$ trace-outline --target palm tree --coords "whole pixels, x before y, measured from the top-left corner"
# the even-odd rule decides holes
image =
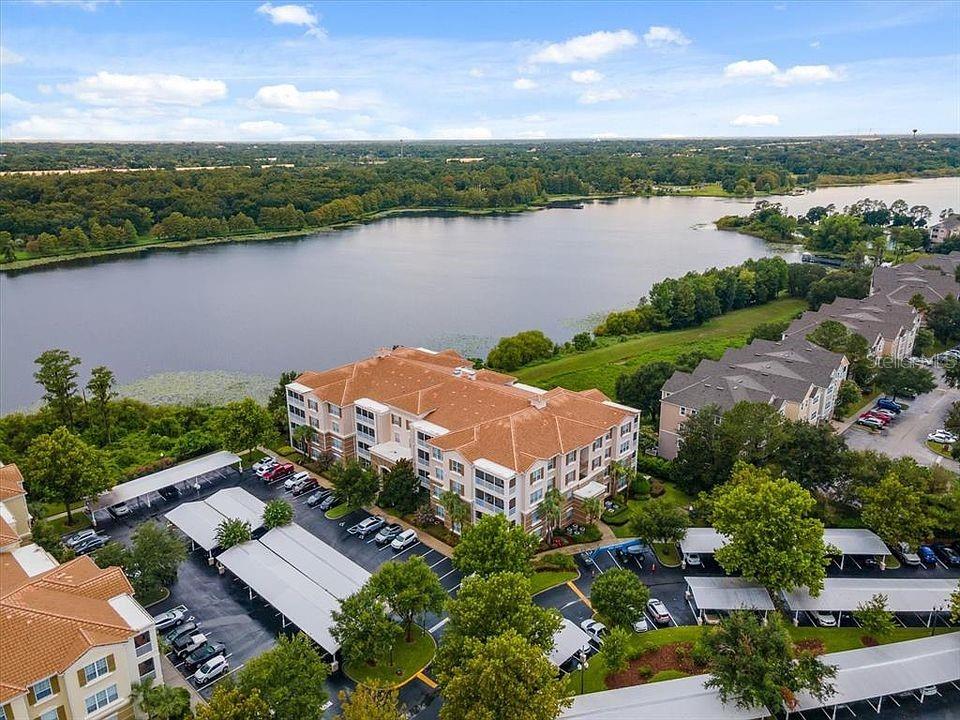
[[[298,444],[305,459],[310,457],[310,446],[316,436],[316,432],[314,428],[308,425],[297,425],[293,432],[293,441]]]
[[[458,525],[462,527],[464,523],[469,522],[471,515],[471,509],[469,504],[462,499],[458,493],[448,490],[443,493],[439,499],[440,506],[443,507],[446,517],[450,522],[452,527]]]
[[[616,493],[622,479],[627,478],[625,496],[629,499],[633,484],[634,479],[636,475],[636,470],[615,460],[609,467],[609,473],[611,478],[614,491]]]
[[[583,501],[582,508],[586,516],[586,520],[587,524],[591,524],[602,514],[603,504],[602,498],[598,496]]]
[[[555,487],[551,486],[546,491],[540,505],[540,513],[547,530],[547,544],[551,544],[554,530],[559,526],[562,519],[563,501],[562,493]]]

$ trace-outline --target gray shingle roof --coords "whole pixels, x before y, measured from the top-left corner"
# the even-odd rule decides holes
[[[863,336],[872,345],[878,336],[888,340],[892,340],[913,326],[916,311],[909,305],[894,303],[880,297],[871,297],[862,300],[838,298],[832,303],[822,306],[819,310],[806,312],[789,326],[785,334],[787,338],[799,336],[804,337],[825,321],[832,320],[839,322],[850,330]]]
[[[957,297],[960,293],[960,284],[955,280],[954,269],[957,259],[942,255],[943,260],[930,262],[926,258],[916,263],[890,267],[881,267],[874,270],[872,278],[873,292],[891,302],[906,303],[916,294],[921,294],[928,303],[938,302],[948,296]],[[935,264],[939,269],[932,269]]]

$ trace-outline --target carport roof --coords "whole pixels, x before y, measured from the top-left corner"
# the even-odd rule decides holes
[[[555,665],[559,666],[575,655],[581,648],[588,647],[590,643],[590,637],[571,620],[563,618],[561,627],[554,636],[554,646],[550,652],[549,659]]]
[[[953,633],[830,654],[822,658],[826,663],[837,667],[837,674],[833,682],[836,691],[825,704],[832,705],[860,701],[917,689],[922,687],[957,681],[960,677],[960,634]],[[797,695],[798,712],[816,708],[825,705],[806,692]]]
[[[723,703],[717,691],[704,687],[709,675],[699,675],[690,677],[576,696],[571,707],[560,716],[565,720],[623,720],[627,718],[695,718],[699,720],[754,720],[768,716],[765,709],[743,709],[732,703]]]
[[[884,594],[887,599],[887,609],[892,612],[905,612],[928,613],[936,606],[949,606],[949,596],[956,587],[956,580],[952,579],[855,578],[825,578],[823,592],[817,597],[811,596],[805,587],[783,595],[792,611],[854,611],[860,603],[868,601],[876,594]]]
[[[724,536],[711,527],[699,528],[701,527],[692,527],[687,529],[684,539],[681,541],[680,546],[683,553],[709,554],[713,554],[717,548],[721,547],[725,542]]]
[[[227,451],[219,451],[115,486],[110,490],[100,495],[97,499],[90,502],[89,506],[91,510],[96,511],[123,502],[127,502],[159,490],[235,464],[240,462],[240,458],[235,454]]]
[[[824,543],[836,547],[844,555],[890,555],[890,550],[876,534],[865,529],[827,528],[824,532]],[[712,554],[726,542],[725,537],[714,529],[715,528],[689,528],[684,539],[680,542],[681,550],[685,553]]]
[[[263,525],[262,518],[265,504],[241,488],[227,488],[219,491],[204,500],[184,503],[164,514],[166,519],[180,529],[195,543],[210,553],[217,546],[216,529],[223,520],[233,518],[244,520],[250,523],[252,529],[257,529]]]
[[[269,530],[260,540],[261,543],[335,598],[342,600],[359,590],[370,577],[370,573],[347,557],[300,526],[294,524]]]
[[[768,591],[763,587],[739,577],[730,577],[722,576],[714,577],[692,576],[685,579],[693,595],[697,607],[702,610],[733,610],[742,608],[756,610],[773,610],[774,606]]]

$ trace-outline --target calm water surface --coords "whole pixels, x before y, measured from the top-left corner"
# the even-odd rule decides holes
[[[162,252],[15,275],[0,274],[0,410],[7,411],[36,402],[40,394],[32,379],[33,361],[45,348],[62,347],[82,357],[86,369],[102,363],[113,368],[122,383],[167,370],[232,370],[274,376],[286,368],[320,369],[369,354],[385,344],[453,346],[471,354],[481,354],[502,335],[538,327],[560,342],[591,323],[597,313],[632,305],[659,279],[775,253],[761,239],[716,231],[710,223],[721,215],[748,212],[753,202],[707,198],[639,198],[587,205],[583,210],[559,209],[492,218],[400,218],[307,238]],[[960,179],[948,178],[893,185],[825,189],[801,196],[781,198],[793,213],[833,202],[838,208],[864,197],[929,205],[936,215],[944,207],[960,208]]]

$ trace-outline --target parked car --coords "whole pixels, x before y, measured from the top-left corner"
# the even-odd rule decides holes
[[[960,567],[960,553],[943,543],[937,543],[931,546],[933,550],[943,563],[950,567]]]
[[[832,613],[819,611],[813,613],[816,620],[817,624],[823,627],[837,627],[837,618]]]
[[[269,469],[278,464],[278,460],[272,456],[268,456],[253,464],[253,469],[256,474],[261,475],[265,473]]]
[[[645,559],[645,555],[643,550],[643,546],[639,544],[635,544],[626,548],[626,554],[628,558],[632,558],[638,565],[641,569],[644,567]]]
[[[602,643],[603,637],[608,632],[606,626],[596,620],[590,619],[580,622],[580,628],[596,643]]]
[[[82,542],[98,534],[96,530],[92,528],[87,528],[65,536],[62,539],[62,543],[69,548],[73,548]]]
[[[186,620],[180,626],[176,627],[166,634],[166,639],[170,645],[182,637],[188,635],[195,634],[199,627],[199,624],[193,620]]]
[[[384,517],[374,515],[366,518],[348,529],[348,533],[352,535],[356,535],[362,539],[370,534],[379,530],[386,522]]]
[[[212,658],[225,653],[225,645],[219,642],[214,643],[208,642],[188,655],[185,661],[186,670],[190,673]]]
[[[958,439],[957,436],[945,429],[938,429],[927,436],[926,440],[944,444],[951,444],[956,443]]]
[[[861,415],[856,422],[859,425],[872,429],[883,429],[886,425],[875,417],[866,415]]]
[[[391,548],[396,552],[402,551],[415,544],[419,541],[416,531],[412,529],[407,529],[396,536],[391,543]]]
[[[308,475],[308,476],[299,480],[291,489],[291,494],[298,496],[310,491],[319,485],[317,479]]]
[[[683,560],[687,567],[702,567],[702,561],[700,555],[697,553],[683,553]]]
[[[73,547],[74,552],[78,555],[85,555],[95,551],[103,547],[111,541],[110,536],[96,534],[82,541]]]
[[[175,609],[163,613],[153,618],[155,626],[157,632],[164,632],[174,627],[181,625],[184,621],[186,616],[184,611],[179,609]]]
[[[905,565],[912,566],[918,566],[921,564],[921,560],[918,554],[912,551],[906,542],[901,541],[896,544],[894,549],[895,553]]]
[[[882,417],[886,417],[892,422],[897,416],[895,412],[884,408],[876,407],[870,410],[870,414]]]
[[[645,616],[637,620],[633,625],[634,631],[639,633],[649,631],[649,624]]]
[[[338,505],[342,502],[339,497],[334,493],[330,493],[325,499],[321,501],[319,505],[319,510],[326,511]]]
[[[131,511],[125,502],[120,502],[109,507],[108,512],[116,519],[121,519],[130,515]]]
[[[165,499],[169,501],[173,501],[179,498],[181,494],[180,490],[174,486],[168,486],[158,490],[158,493]]]
[[[180,656],[186,656],[203,646],[208,640],[205,634],[200,632],[192,634],[185,634],[178,637],[172,644],[173,650]]]
[[[905,408],[897,402],[894,399],[884,397],[877,400],[875,404],[877,407],[890,410],[898,414]]]
[[[667,608],[663,602],[656,598],[650,598],[647,604],[647,610],[653,618],[656,623],[660,625],[668,624],[671,620],[671,616]]]
[[[310,507],[314,507],[318,505],[329,496],[333,494],[332,490],[325,488],[320,488],[308,497],[306,503]]]
[[[938,565],[937,557],[932,548],[927,545],[919,545],[917,552],[923,565]]]
[[[879,413],[872,410],[869,410],[861,415],[861,417],[871,417],[877,419],[885,425],[887,425],[891,422],[891,418],[885,415]]]
[[[272,483],[280,480],[293,473],[295,469],[292,463],[278,463],[267,470],[262,476],[263,480],[268,483]]]
[[[224,674],[229,671],[229,663],[225,657],[221,654],[214,657],[208,660],[198,669],[194,675],[194,679],[198,685],[203,685]]]
[[[398,535],[404,530],[401,525],[397,523],[392,523],[382,527],[375,537],[375,541],[378,546],[383,546],[391,542]]]
[[[283,486],[285,490],[290,491],[302,480],[309,477],[309,473],[305,471],[301,471],[290,476],[284,481]]]

